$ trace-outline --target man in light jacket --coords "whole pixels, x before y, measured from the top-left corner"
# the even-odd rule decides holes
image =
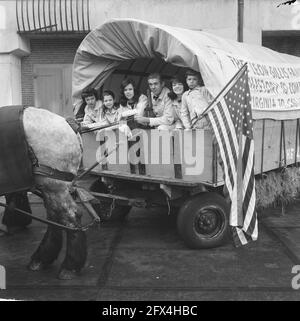
[[[142,125],[148,125],[156,128],[162,130],[167,129],[171,129],[174,122],[174,112],[172,106],[172,102],[168,95],[170,91],[165,85],[163,80],[161,79],[161,75],[157,73],[153,73],[148,76],[148,83],[151,93],[151,97],[153,109],[154,117],[148,117],[136,115],[135,118],[136,122]]]

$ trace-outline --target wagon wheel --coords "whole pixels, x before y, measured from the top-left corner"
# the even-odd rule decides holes
[[[95,210],[102,221],[106,221],[118,219],[124,219],[131,209],[131,206],[113,205],[112,207],[112,204],[108,202],[100,202],[92,204],[92,205]],[[91,185],[90,190],[90,191],[94,192],[103,193],[108,193],[108,191],[105,185],[99,180],[97,180]]]
[[[180,235],[188,247],[197,249],[204,248],[210,248],[219,246],[225,242],[229,233],[229,207],[224,198],[219,194],[211,192],[212,193],[205,193],[191,197],[183,204],[179,211],[177,219],[177,227]]]

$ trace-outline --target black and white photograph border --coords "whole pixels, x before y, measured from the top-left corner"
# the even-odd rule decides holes
[[[101,301],[103,307],[99,313],[102,317],[181,316],[200,316],[199,301],[300,301],[300,0],[0,0],[0,301]],[[139,302],[148,302],[142,308]]]

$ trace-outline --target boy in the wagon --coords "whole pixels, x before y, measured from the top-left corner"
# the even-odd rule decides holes
[[[200,86],[201,78],[201,74],[192,70],[188,70],[186,73],[186,82],[189,88],[189,90],[185,92],[182,97],[181,115],[181,119],[184,127],[186,129],[196,128],[201,129],[208,127],[208,124],[205,118],[197,120],[208,106],[213,99],[213,98],[206,88],[204,86]]]

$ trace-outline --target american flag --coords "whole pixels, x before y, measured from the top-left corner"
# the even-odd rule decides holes
[[[231,200],[231,207],[229,223],[232,227],[233,239],[236,246],[247,244],[250,241],[257,240],[258,234],[258,230],[257,215],[255,207],[256,200],[254,170],[254,151],[253,128],[250,94],[248,82],[248,73],[247,66],[245,64],[216,99],[208,109],[206,116],[213,130],[217,143],[221,157],[225,180],[225,184]]]

